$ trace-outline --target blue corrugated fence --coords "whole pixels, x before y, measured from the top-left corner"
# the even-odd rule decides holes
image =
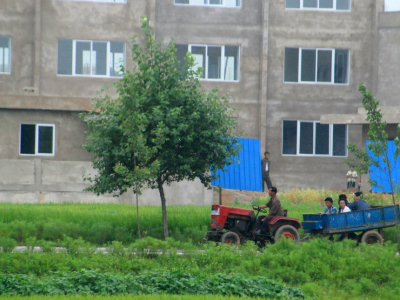
[[[261,157],[260,150],[260,141],[257,139],[250,139],[238,138],[239,142],[242,146],[242,150],[234,160],[233,164],[226,167],[226,172],[219,170],[215,173],[220,176],[220,178],[212,182],[212,185],[226,189],[231,189],[249,191],[262,191]],[[237,162],[239,159],[239,165]]]
[[[388,193],[391,192],[390,181],[387,168],[381,157],[379,159],[379,167],[370,166],[369,170],[370,174],[369,173],[370,179],[375,181],[382,187],[372,187],[372,192],[384,192]],[[387,142],[388,150],[388,155],[392,173],[392,180],[394,186],[400,187],[400,159],[395,159],[394,156],[396,148],[393,140]],[[370,157],[375,157],[372,152],[368,150],[368,144],[372,142],[367,140],[367,150]]]

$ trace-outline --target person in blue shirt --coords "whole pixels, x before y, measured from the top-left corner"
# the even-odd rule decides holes
[[[347,205],[352,211],[356,211],[365,210],[370,208],[370,206],[365,200],[361,199],[362,192],[359,191],[354,193],[354,202],[350,203]]]
[[[326,208],[324,209],[324,213],[330,214],[335,213],[337,213],[338,212],[336,208],[336,207],[333,206],[333,199],[331,197],[327,197],[325,200]]]

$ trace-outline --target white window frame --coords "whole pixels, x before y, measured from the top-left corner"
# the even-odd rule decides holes
[[[333,125],[344,125],[346,124],[324,124],[329,126],[329,154],[315,154],[316,150],[316,144],[315,140],[316,136],[316,125],[321,121],[305,120],[298,120],[286,119],[282,121],[282,145],[281,143],[282,148],[281,150],[282,156],[293,156],[316,157],[328,157],[339,158],[348,156],[348,151],[347,147],[348,143],[348,125],[346,125],[346,134],[345,140],[346,146],[346,152],[344,156],[333,155]],[[296,121],[297,123],[296,149],[296,154],[283,154],[283,121]],[[306,154],[300,153],[300,127],[302,122],[307,123],[313,123],[313,154]]]
[[[34,123],[22,123],[20,124],[19,139],[19,155],[24,156],[55,156],[56,149],[55,148],[55,134],[56,128],[54,124]],[[21,138],[22,125],[35,125],[35,153],[33,154],[27,154],[21,153]],[[53,129],[53,135],[52,139],[53,145],[52,144],[53,153],[50,154],[46,153],[39,153],[39,127],[42,127],[40,126],[47,127],[52,127]]]
[[[192,52],[192,47],[204,47],[206,48],[205,57],[205,62],[204,71],[205,77],[203,78],[199,78],[199,80],[204,81],[208,81],[229,82],[239,82],[240,80],[240,46],[232,45],[216,45],[194,44],[188,44],[188,50],[191,54]],[[236,80],[225,80],[224,76],[225,76],[224,72],[225,68],[225,47],[228,46],[233,46],[238,47],[238,71],[237,69],[238,74],[237,75],[238,79]],[[211,47],[221,47],[221,79],[215,79],[211,78],[211,79],[207,78],[208,76],[208,48]]]
[[[343,86],[350,85],[350,80],[351,76],[350,72],[351,70],[350,65],[350,61],[351,53],[350,49],[337,48],[312,48],[290,47],[284,47],[284,53],[286,48],[297,48],[299,52],[298,61],[298,81],[296,82],[285,81],[285,60],[284,58],[283,79],[284,84],[311,84],[316,85],[314,84],[323,85],[339,85]],[[315,73],[315,81],[301,81],[302,55],[302,50],[316,50]],[[332,51],[331,72],[331,82],[321,82],[317,81],[318,75],[318,50],[328,51]],[[348,50],[347,69],[347,83],[334,83],[335,68],[336,50]],[[285,54],[282,56],[285,57]]]
[[[11,36],[3,36],[1,37],[5,37],[9,39],[9,53],[8,62],[9,68],[9,72],[2,72],[0,69],[0,75],[10,75],[12,70],[12,64],[11,66],[12,58],[12,40]]]
[[[207,0],[207,4],[194,4],[193,5],[192,0],[189,0],[189,4],[181,3],[176,3],[175,0],[172,1],[174,1],[174,5],[181,6],[192,6],[209,7],[216,7],[231,8],[235,9],[241,8],[243,0],[240,0],[240,5],[238,6],[227,6],[226,4],[226,0],[222,0],[222,4],[221,5],[215,4],[211,4],[210,5],[209,0]]]
[[[107,41],[87,40],[72,40],[72,73],[71,75],[67,74],[57,74],[57,76],[61,76],[72,77],[70,76],[79,77],[84,77],[107,78],[123,78],[124,75],[116,76],[110,76],[110,72],[111,54],[110,49],[111,51],[111,42],[121,42],[119,41]],[[107,52],[106,71],[106,75],[80,74],[76,74],[76,43],[79,42],[89,42],[91,45],[91,54],[90,56],[91,60],[91,64],[90,69],[92,74],[92,61],[93,53],[92,55],[93,48],[93,44],[94,42],[107,43]],[[127,43],[123,42],[125,47],[124,52],[124,65],[126,68],[126,44]]]
[[[319,8],[319,6],[320,0],[316,0],[318,1],[318,8],[314,8],[304,7],[303,5],[304,1],[302,0],[300,0],[300,8],[287,8],[286,5],[286,0],[285,1],[285,9],[288,10],[298,10],[317,11],[326,11],[333,12],[331,11],[338,12],[351,12],[352,4],[352,0],[348,0],[350,1],[348,10],[340,10],[336,9],[337,0],[333,0],[333,8]]]

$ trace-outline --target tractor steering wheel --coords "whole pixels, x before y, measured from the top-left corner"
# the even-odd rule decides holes
[[[260,208],[260,206],[254,206],[253,204],[252,208],[253,206],[253,210],[255,210],[259,211],[263,213],[267,213],[267,210],[264,208]]]

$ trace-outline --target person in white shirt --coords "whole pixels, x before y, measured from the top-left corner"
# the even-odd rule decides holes
[[[340,206],[339,213],[342,213],[351,212],[350,208],[346,206],[346,203],[344,199],[341,199],[339,203]]]
[[[358,175],[357,171],[354,170],[354,166],[351,166],[349,171],[348,171],[346,176],[347,178],[347,189],[351,188],[355,188],[356,180],[357,182]]]

